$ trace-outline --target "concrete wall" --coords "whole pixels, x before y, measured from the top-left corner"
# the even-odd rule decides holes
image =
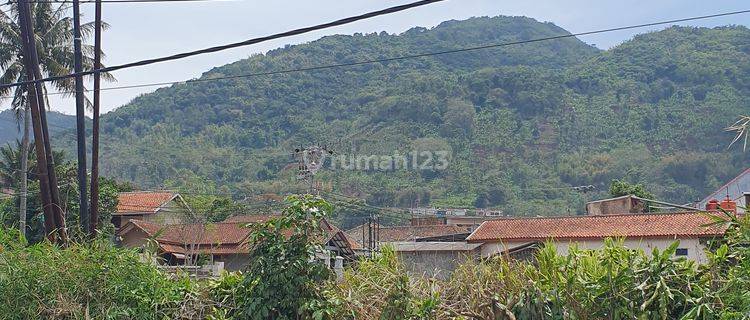
[[[148,235],[140,229],[135,228],[129,232],[122,237],[122,245],[127,248],[139,248],[143,246],[146,242]]]
[[[151,214],[144,215],[143,220],[154,223],[165,225],[188,223],[187,214],[187,210],[180,206],[176,199],[166,204],[155,213]]]
[[[678,248],[683,248],[688,250],[688,254],[685,258],[701,263],[707,263],[707,258],[705,251],[705,246],[701,244],[699,239],[691,238],[673,239],[659,238],[657,239],[650,238],[646,239],[626,239],[623,244],[628,248],[641,248],[648,254],[655,248],[663,250],[670,246],[673,242],[677,241],[681,242]],[[575,243],[581,249],[600,249],[604,244],[604,240],[582,240],[572,241],[566,240],[564,241],[555,241],[553,242],[559,254],[565,255],[570,247]],[[527,243],[530,241],[510,241],[503,243],[485,243],[480,248],[482,257],[487,257],[501,253],[509,248],[513,248]]]
[[[219,262],[224,262],[224,269],[228,271],[243,271],[247,266],[249,262],[249,254],[232,254],[228,255],[214,256],[214,261]]]
[[[429,277],[446,278],[450,276],[451,272],[455,270],[457,266],[467,261],[467,259],[477,258],[479,253],[476,251],[405,251],[403,252],[397,252],[399,258],[409,273],[415,275],[424,275]]]

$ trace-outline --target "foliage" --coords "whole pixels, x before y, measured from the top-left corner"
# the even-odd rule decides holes
[[[625,181],[616,179],[611,182],[609,189],[609,193],[611,197],[618,197],[628,195],[633,195],[637,197],[648,199],[654,199],[654,195],[647,191],[642,184],[631,184]]]
[[[322,199],[308,195],[303,196],[290,196],[287,200],[288,204],[282,217],[263,223],[250,225],[253,230],[250,236],[251,247],[248,266],[242,284],[244,288],[237,306],[239,316],[251,319],[291,319],[306,318],[312,316],[316,310],[310,310],[306,307],[322,299],[321,284],[330,279],[331,273],[327,266],[318,260],[320,254],[326,252],[319,242],[323,235],[320,225],[321,219],[331,211],[331,206]]]
[[[83,235],[78,227],[78,191],[75,164],[67,161],[63,152],[54,152],[54,156],[60,189],[61,205],[66,215],[66,224],[70,229],[71,237],[82,237]],[[130,191],[133,187],[126,183],[120,183],[111,178],[99,177],[100,188],[99,205],[100,211],[98,224],[100,233],[111,236],[114,232],[114,227],[111,223],[111,215],[116,209],[119,192]],[[26,239],[33,244],[44,239],[44,230],[38,179],[36,175],[29,175],[29,183]],[[10,186],[20,185],[17,181],[19,176],[9,174],[20,170],[19,154],[20,145],[0,147],[0,151],[3,156],[0,160],[0,177],[8,177]],[[9,226],[18,226],[18,209],[20,197],[16,196],[0,199],[0,223]],[[30,152],[29,163],[29,171],[34,173],[36,165],[35,153]]]
[[[171,280],[151,265],[141,262],[139,257],[134,251],[115,248],[104,240],[84,245],[74,244],[64,249],[45,243],[36,244],[29,247],[15,247],[0,249],[0,319],[39,319],[43,318],[68,319],[166,319],[181,302],[184,294],[181,282]],[[8,230],[0,227],[0,239],[8,238]]]

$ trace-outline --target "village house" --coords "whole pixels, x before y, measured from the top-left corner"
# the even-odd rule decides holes
[[[480,259],[503,255],[512,259],[532,260],[536,252],[547,242],[555,246],[558,253],[566,254],[573,245],[581,249],[597,249],[603,246],[606,238],[621,239],[626,247],[644,249],[647,253],[654,249],[664,250],[674,242],[680,241],[675,255],[702,263],[707,261],[706,251],[708,240],[723,237],[727,226],[716,225],[708,226],[712,221],[705,212],[687,206],[629,196],[623,196],[586,203],[586,215],[553,217],[497,218],[484,221],[477,227],[470,224],[459,224],[447,225],[443,217],[422,215],[412,219],[410,226],[387,227],[375,227],[371,233],[365,224],[348,231],[349,235],[368,244],[370,234],[380,240],[381,245],[388,244],[394,248],[409,272],[438,277],[446,277],[460,264],[469,259]],[[729,198],[721,202],[713,199],[707,206],[708,211],[715,212],[722,208],[728,211],[736,211],[736,204]],[[653,203],[683,210],[676,212],[646,212]]]
[[[346,231],[350,237],[359,241],[365,246],[363,254],[367,254],[368,249],[366,244],[375,243],[374,251],[386,246],[391,246],[409,273],[420,274],[435,277],[447,277],[452,270],[467,259],[479,257],[478,244],[469,244],[464,241],[474,230],[474,226],[464,226],[437,224],[431,224],[403,226],[373,226],[372,230],[365,224]],[[374,239],[370,243],[370,234]]]
[[[346,231],[349,237],[363,244],[370,243],[370,235],[373,235],[373,242],[378,242],[382,245],[394,242],[414,242],[421,238],[444,236],[463,235],[463,239],[470,234],[473,229],[470,227],[451,225],[439,225],[441,224],[425,225],[391,226],[373,225],[372,232],[369,229],[367,224],[363,224]]]
[[[704,212],[685,212],[651,213],[634,213],[578,216],[499,219],[485,222],[467,238],[467,243],[480,243],[480,257],[489,257],[508,253],[549,241],[560,254],[566,254],[571,246],[576,246],[581,249],[598,249],[602,247],[606,238],[622,238],[626,247],[635,249],[639,248],[648,252],[654,249],[664,250],[677,240],[680,244],[675,254],[700,263],[706,262],[707,258],[705,253],[707,240],[723,237],[727,227],[715,225],[707,227],[712,221]]]
[[[249,262],[249,249],[248,242],[251,230],[245,226],[249,224],[267,221],[277,215],[249,215],[232,217],[224,222],[200,224],[172,224],[164,225],[143,220],[131,219],[118,232],[122,245],[131,248],[147,249],[152,244],[162,263],[169,265],[193,265],[200,261],[209,264],[222,264],[224,269],[231,271],[241,270],[245,268]],[[355,260],[355,250],[359,250],[359,244],[337,228],[324,220],[321,224],[325,237],[322,241],[326,251],[319,254],[318,258],[327,262],[331,267],[342,266],[345,260],[350,261]]]
[[[140,220],[163,225],[180,224],[188,221],[189,207],[179,193],[168,191],[135,191],[133,192],[122,192],[118,194],[118,204],[116,210],[112,215],[112,222],[117,230],[122,228],[131,220]]]

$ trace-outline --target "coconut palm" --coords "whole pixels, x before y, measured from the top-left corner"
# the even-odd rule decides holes
[[[61,5],[54,7],[52,3],[35,2],[31,4],[32,19],[41,70],[44,76],[59,76],[74,73],[73,29],[73,18],[66,16],[67,7]],[[24,71],[20,30],[18,23],[18,12],[17,4],[13,2],[9,11],[0,13],[0,83],[12,83],[26,80],[26,76]],[[11,108],[16,111],[17,119],[23,119],[22,155],[27,156],[30,144],[29,133],[30,125],[27,92],[24,86],[12,88],[11,103]],[[65,95],[72,96],[75,88],[75,82],[73,78],[68,78],[51,82],[52,86]],[[93,65],[93,46],[84,44],[82,48],[83,57],[82,62],[84,69],[91,69]],[[19,179],[21,192],[20,216],[25,216],[26,208],[26,201],[25,196],[27,189],[26,179]],[[81,26],[81,33],[85,40],[93,33],[93,23],[88,23]],[[28,173],[28,160],[26,156],[21,161],[21,174]],[[11,92],[11,88],[0,89],[0,95],[7,97]],[[50,106],[47,94],[47,87],[43,85],[43,91],[47,106]],[[102,78],[106,80],[114,80],[110,74],[102,74]],[[90,105],[89,99],[85,102]]]

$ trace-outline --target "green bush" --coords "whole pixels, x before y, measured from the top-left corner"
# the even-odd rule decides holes
[[[82,245],[75,244],[63,249],[44,242],[27,247],[17,246],[6,247],[7,230],[0,230],[0,284],[0,319],[168,319],[184,296],[184,282],[172,280],[149,264],[141,262],[137,254],[130,250],[116,248],[103,241]]]

